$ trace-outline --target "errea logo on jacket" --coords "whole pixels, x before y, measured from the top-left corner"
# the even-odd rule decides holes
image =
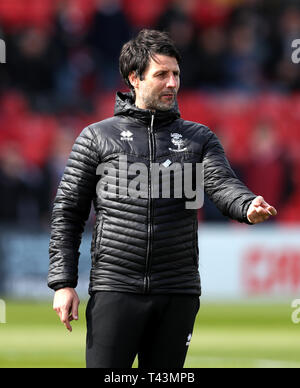
[[[132,141],[133,139],[133,133],[132,133],[129,130],[121,132],[121,140],[125,141],[123,140]]]

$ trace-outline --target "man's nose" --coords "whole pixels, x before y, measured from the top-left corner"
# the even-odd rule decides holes
[[[176,88],[177,84],[177,82],[175,77],[172,73],[168,79],[167,86],[169,88]]]

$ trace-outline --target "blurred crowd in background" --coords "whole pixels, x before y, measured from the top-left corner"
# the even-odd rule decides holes
[[[74,140],[84,127],[112,115],[116,90],[126,90],[118,72],[118,58],[122,45],[143,28],[153,28],[168,31],[178,47],[183,59],[181,66],[181,89],[179,95],[179,106],[183,118],[203,123],[217,133],[236,173],[255,193],[263,195],[267,201],[278,208],[279,215],[274,222],[289,223],[300,222],[300,66],[292,62],[292,41],[300,38],[300,1],[278,0],[43,0],[0,0],[0,38],[6,42],[6,64],[0,64],[0,221],[17,225],[29,225],[48,228],[54,197]],[[199,219],[204,222],[211,221],[229,222],[207,199],[204,208],[199,211]]]

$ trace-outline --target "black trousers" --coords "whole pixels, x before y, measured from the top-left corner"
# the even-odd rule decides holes
[[[86,311],[87,328],[86,361],[87,368],[131,368],[135,358],[138,354],[138,367],[147,369],[160,368],[183,368],[193,329],[195,319],[200,306],[199,296],[193,295],[148,295],[101,291],[93,294],[89,300]]]

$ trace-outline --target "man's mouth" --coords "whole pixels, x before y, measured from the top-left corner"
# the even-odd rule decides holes
[[[174,98],[174,94],[172,93],[165,93],[161,95],[161,97],[172,98]]]

